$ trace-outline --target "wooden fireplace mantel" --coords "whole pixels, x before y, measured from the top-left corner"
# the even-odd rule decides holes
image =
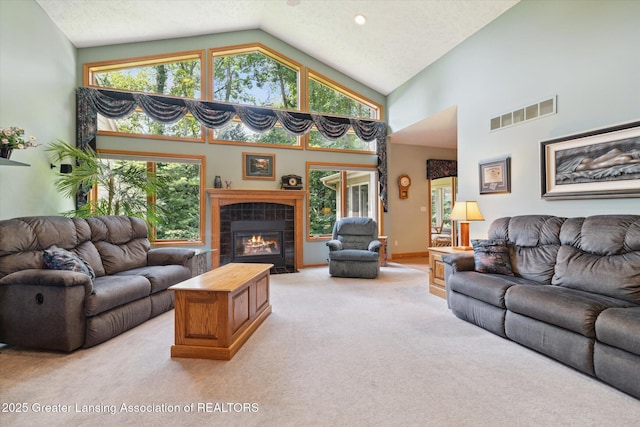
[[[211,210],[211,230],[212,234],[211,239],[211,264],[212,268],[217,268],[220,264],[220,207],[233,204],[242,203],[271,203],[282,204],[294,207],[295,259],[295,265],[296,269],[302,268],[303,264],[303,229],[302,225],[303,206],[304,198],[306,194],[306,190],[264,190],[230,189],[209,188],[205,190],[209,194]]]

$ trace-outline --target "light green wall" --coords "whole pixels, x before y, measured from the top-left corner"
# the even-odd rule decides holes
[[[30,164],[30,167],[0,166],[0,219],[22,216],[55,214],[73,208],[72,200],[60,198],[53,186],[54,171],[49,168],[49,159],[44,149],[50,141],[58,139],[75,141],[75,99],[73,94],[76,86],[76,50],[66,37],[50,20],[36,2],[30,1],[0,1],[0,127],[18,126],[24,128],[27,135],[34,135],[43,146],[22,150],[14,150],[12,160]]]
[[[462,44],[389,95],[387,100],[390,128],[396,131],[454,105],[458,108],[458,144],[459,200],[477,200],[487,221],[471,223],[471,237],[484,238],[491,221],[502,216],[526,214],[549,214],[563,216],[581,216],[599,214],[640,212],[640,199],[574,200],[550,201],[540,198],[540,170],[539,149],[540,141],[640,119],[640,59],[637,42],[640,38],[640,1],[603,1],[523,0]],[[558,95],[558,114],[489,133],[489,121],[491,117],[543,99],[549,95]],[[479,196],[478,161],[508,155],[512,158],[511,194]],[[396,227],[415,226],[404,211],[392,208],[400,202],[391,198],[392,222]],[[392,157],[391,168],[413,159],[414,151],[407,150]]]

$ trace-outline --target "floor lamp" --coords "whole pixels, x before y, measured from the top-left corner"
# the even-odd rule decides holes
[[[484,219],[480,211],[476,201],[456,201],[450,215],[450,219],[456,221],[460,221],[460,245],[455,248],[466,250],[472,249],[469,239],[469,221],[483,221]]]

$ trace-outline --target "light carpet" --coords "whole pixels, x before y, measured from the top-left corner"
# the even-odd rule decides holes
[[[419,270],[390,262],[376,280],[330,278],[327,267],[307,268],[297,273],[270,276],[273,312],[230,361],[170,358],[170,348],[174,339],[174,312],[168,312],[94,348],[64,354],[0,347],[1,426],[158,426],[162,425],[291,426],[635,426],[640,418],[640,401],[537,353],[456,318],[446,307],[446,301],[428,293],[428,275]],[[43,411],[67,409],[68,413]]]

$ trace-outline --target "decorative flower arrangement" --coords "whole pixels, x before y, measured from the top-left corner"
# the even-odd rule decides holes
[[[14,126],[7,128],[0,128],[0,156],[2,157],[9,158],[13,149],[25,149],[39,146],[40,144],[36,142],[36,137],[31,136],[27,139],[23,138],[24,133],[25,135],[24,129]]]

